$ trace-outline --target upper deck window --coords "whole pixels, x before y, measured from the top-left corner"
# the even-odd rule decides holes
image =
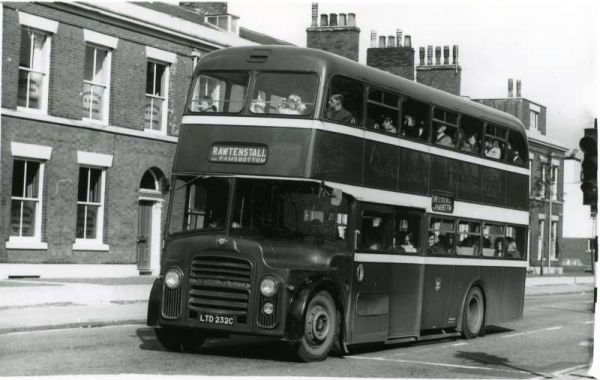
[[[422,140],[427,140],[429,135],[429,128],[430,106],[427,104],[407,97],[402,99],[402,119],[401,134],[406,137]]]
[[[399,95],[374,88],[369,88],[367,106],[367,128],[390,134],[397,134],[398,127],[399,107]]]
[[[215,112],[222,113],[239,113],[243,108],[249,81],[249,74],[242,72],[203,72],[195,80],[189,108],[190,112],[205,113]]]
[[[459,148],[461,151],[475,154],[480,154],[481,148],[481,141],[484,122],[481,120],[469,116],[463,115],[460,120],[459,143]]]
[[[507,141],[507,129],[488,123],[486,127],[486,130],[484,142],[484,155],[489,158],[505,160],[506,154],[505,156]]]
[[[315,97],[318,80],[317,75],[312,73],[259,73],[255,83],[250,107],[250,111],[255,114],[301,115],[306,116],[313,113]]]
[[[356,80],[349,78],[340,76],[336,76],[331,81],[328,96],[327,104],[324,113],[324,119],[340,123],[354,125],[362,125],[363,105],[363,84]]]
[[[439,108],[435,108],[434,113],[433,132],[432,141],[434,144],[441,145],[446,147],[453,148],[456,146],[457,138],[457,132],[458,116],[456,113],[444,110]]]

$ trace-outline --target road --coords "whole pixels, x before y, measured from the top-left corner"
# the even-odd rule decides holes
[[[593,326],[593,294],[584,294],[526,297],[525,319],[492,328],[486,336],[472,340],[452,339],[404,345],[360,347],[345,358],[331,357],[320,363],[301,363],[290,361],[285,352],[285,344],[277,341],[238,336],[225,340],[210,340],[198,354],[183,354],[164,351],[157,341],[152,329],[138,325],[22,332],[0,335],[0,376],[45,375],[112,374],[132,373],[143,374],[247,376],[302,376],[424,378],[516,378],[561,377],[573,372],[586,373],[583,369],[591,359]]]

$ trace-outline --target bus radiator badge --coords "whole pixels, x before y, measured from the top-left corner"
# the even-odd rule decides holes
[[[435,291],[438,292],[441,288],[441,281],[442,283],[441,277],[436,277],[435,280]]]

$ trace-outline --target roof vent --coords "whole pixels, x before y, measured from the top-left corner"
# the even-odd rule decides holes
[[[247,62],[252,63],[263,63],[267,62],[269,56],[272,52],[272,50],[268,49],[253,49],[251,53],[249,54],[247,58]]]

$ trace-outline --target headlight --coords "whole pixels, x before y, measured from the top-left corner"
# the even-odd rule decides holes
[[[277,284],[276,280],[272,277],[268,276],[261,281],[260,288],[261,294],[266,297],[270,297],[274,295],[277,291]]]
[[[181,275],[180,271],[179,271],[175,269],[170,269],[165,275],[165,284],[168,288],[173,289],[179,287],[181,283],[181,279],[182,275]]]

